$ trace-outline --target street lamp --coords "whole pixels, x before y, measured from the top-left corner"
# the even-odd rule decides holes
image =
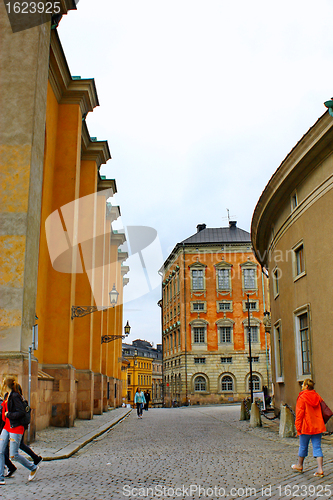
[[[127,319],[127,322],[124,328],[125,336],[128,336],[130,334],[131,326],[130,327],[129,322]]]
[[[117,304],[119,293],[116,289],[115,286],[115,284],[113,284],[113,288],[112,289],[109,293],[110,302],[113,308]]]
[[[251,342],[251,336],[250,317],[250,307],[249,294],[247,294],[247,300],[248,320],[248,337],[249,347],[250,367],[250,381],[249,381],[251,396],[251,405],[253,402],[253,390],[252,371],[252,361]]]
[[[72,321],[75,317],[82,317],[89,314],[99,311],[104,310],[109,308],[107,307],[102,307],[92,306],[72,306],[71,311],[71,317]],[[110,303],[113,308],[114,308],[117,303],[119,294],[115,287],[114,283],[112,289],[109,293]]]
[[[130,333],[131,327],[129,324],[129,323],[128,319],[127,322],[125,326],[124,327],[124,335],[119,335],[115,334],[111,335],[106,335],[101,337],[101,343],[107,343],[120,338],[124,339],[124,338],[128,337],[129,333]]]

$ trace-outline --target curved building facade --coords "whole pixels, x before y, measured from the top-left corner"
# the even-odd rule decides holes
[[[258,261],[270,272],[272,371],[276,407],[285,402],[294,407],[302,382],[306,378],[314,379],[318,391],[329,405],[333,405],[332,379],[333,375],[332,357],[333,353],[332,335],[333,331],[332,287],[333,275],[332,258],[333,242],[332,238],[333,218],[333,120],[327,111],[300,140],[278,168],[268,183],[259,200],[254,212],[251,231],[253,247]]]

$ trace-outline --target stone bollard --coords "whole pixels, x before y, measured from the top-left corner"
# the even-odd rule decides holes
[[[280,419],[279,436],[282,437],[295,437],[296,435],[296,431],[294,422],[294,418],[289,408],[281,404],[280,409]]]
[[[249,420],[249,411],[245,402],[243,401],[242,400],[241,404],[240,421],[245,420]]]
[[[251,427],[261,427],[262,425],[260,412],[259,408],[256,403],[252,403],[251,407],[250,426]]]

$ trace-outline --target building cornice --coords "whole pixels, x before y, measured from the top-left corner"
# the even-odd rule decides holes
[[[317,121],[294,147],[275,172],[266,186],[255,208],[252,219],[251,228],[251,233],[252,243],[256,257],[261,264],[267,266],[268,262],[267,248],[271,234],[272,225],[279,210],[286,202],[289,203],[291,193],[300,182],[319,164],[332,152],[333,130],[333,120],[327,111]]]
[[[92,141],[89,133],[87,125],[84,120],[82,124],[81,149],[81,160],[86,161],[95,161],[98,170],[102,164],[106,164],[109,159],[111,159],[111,156],[108,144],[108,141]]]
[[[112,231],[111,234],[110,239],[111,237],[111,244],[114,245],[121,246],[126,240],[126,235],[123,233],[116,233]]]
[[[122,266],[121,269],[121,275],[124,276],[128,273],[130,269],[129,266]]]
[[[97,188],[97,192],[101,192],[107,190],[113,191],[112,192],[112,194],[107,196],[110,197],[114,194],[117,193],[116,181],[113,179],[104,179],[99,176],[98,179]]]
[[[50,57],[49,64],[49,81],[59,104],[76,104],[80,106],[82,116],[85,116],[88,112],[93,111],[94,107],[99,105],[94,79],[73,79],[71,75],[63,49],[56,29],[51,31]]]
[[[128,253],[126,252],[119,252],[118,250],[118,262],[122,262],[126,260],[127,260],[128,256]]]

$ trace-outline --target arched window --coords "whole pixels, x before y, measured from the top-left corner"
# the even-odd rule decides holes
[[[198,392],[206,391],[206,381],[204,377],[203,376],[199,376],[195,378],[194,385],[194,389],[197,393]]]
[[[253,390],[256,391],[260,391],[261,389],[261,384],[260,377],[257,375],[252,375],[252,380]],[[251,390],[250,385],[250,378],[249,376],[248,383],[248,388],[249,392]]]
[[[230,375],[227,375],[223,376],[221,381],[222,391],[224,392],[228,392],[233,391],[233,380],[231,376]]]

